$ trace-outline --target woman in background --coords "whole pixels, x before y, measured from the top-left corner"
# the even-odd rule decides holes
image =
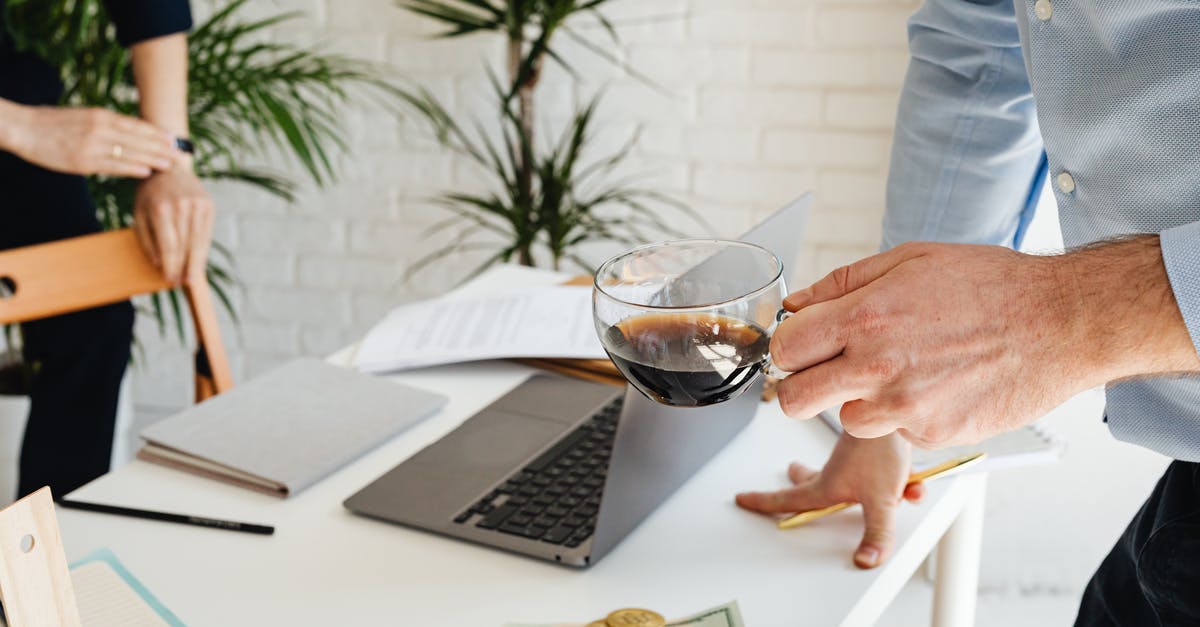
[[[102,175],[140,178],[135,204],[136,229],[145,252],[171,282],[178,284],[187,276],[187,268],[205,264],[212,228],[212,203],[193,172],[187,137],[187,31],[192,24],[188,0],[104,0],[120,42],[130,49],[140,104],[140,119],[101,110],[57,106],[64,88],[54,69],[33,54],[16,51],[4,20],[5,0],[0,0],[0,191],[0,249],[25,246],[97,232],[101,229],[83,175]],[[131,350],[133,309],[128,302],[22,324],[26,362],[37,365],[31,393],[31,408],[22,447],[18,491],[20,497],[48,484],[58,498],[109,470],[119,388]]]

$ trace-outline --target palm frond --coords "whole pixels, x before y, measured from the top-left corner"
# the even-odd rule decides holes
[[[201,178],[242,182],[289,201],[294,200],[294,181],[246,163],[250,159],[266,157],[263,147],[273,147],[299,164],[311,180],[321,186],[336,179],[333,151],[346,151],[339,113],[360,92],[382,99],[395,98],[398,89],[383,79],[381,71],[370,64],[337,54],[309,50],[263,37],[271,29],[298,17],[298,12],[284,12],[252,20],[239,19],[249,0],[230,0],[189,34],[189,107],[192,138],[198,149],[195,168]],[[65,84],[63,104],[101,107],[136,116],[136,93],[127,51],[118,44],[114,28],[100,0],[6,0],[2,19],[18,49],[36,53],[58,70]],[[131,225],[136,182],[126,179],[91,178],[88,184],[102,224],[107,228],[120,228]],[[227,251],[226,264],[212,263],[206,273],[223,307],[237,320],[229,291],[237,285]],[[181,338],[183,326],[177,293],[150,297],[149,312],[164,330],[170,315]],[[496,9],[486,0],[457,0],[455,4],[470,5],[476,10]],[[410,4],[436,5],[432,0],[413,0]]]

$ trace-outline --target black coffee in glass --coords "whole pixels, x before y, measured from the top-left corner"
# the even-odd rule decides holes
[[[696,407],[722,402],[736,396],[756,378],[767,356],[769,337],[766,331],[753,323],[711,313],[649,313],[631,317],[609,327],[601,340],[612,360],[628,381],[652,399],[671,406]]]
[[[610,259],[597,271],[593,292],[593,324],[602,345],[626,380],[649,399],[674,407],[700,407],[727,401],[752,388],[765,368],[770,368],[769,335],[774,330],[786,290],[781,262],[767,250],[753,244],[727,240],[693,239],[661,242],[635,248]]]

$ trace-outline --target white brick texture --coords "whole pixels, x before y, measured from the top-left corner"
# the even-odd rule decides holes
[[[734,235],[791,198],[810,189],[818,199],[795,275],[802,282],[876,248],[883,205],[883,185],[898,87],[907,63],[904,19],[916,8],[917,0],[614,0],[607,11],[623,38],[616,46],[590,17],[580,18],[578,31],[618,57],[624,65],[613,64],[566,37],[560,37],[561,51],[580,79],[553,65],[546,70],[538,95],[544,136],[556,136],[574,108],[603,93],[591,158],[619,151],[636,131],[640,135],[619,175],[638,175],[642,186],[670,192],[697,209],[720,235]],[[406,270],[419,258],[447,244],[453,233],[427,237],[423,231],[447,215],[428,200],[447,190],[486,191],[489,181],[474,165],[438,149],[417,119],[385,110],[366,98],[349,103],[341,117],[350,151],[338,157],[340,180],[320,190],[304,182],[297,202],[290,205],[232,183],[211,186],[220,212],[218,238],[234,252],[243,284],[239,291],[241,329],[227,328],[226,339],[241,376],[253,376],[268,366],[299,355],[320,355],[355,339],[391,306],[448,290],[481,256],[453,257],[406,281]],[[439,26],[398,9],[394,0],[279,0],[253,4],[252,16],[297,9],[306,15],[272,33],[279,41],[331,50],[380,63],[393,75],[417,80],[443,99],[456,115],[492,123],[494,117],[485,67],[498,68],[504,41],[490,35],[431,41]],[[142,333],[147,355],[183,354],[174,338]],[[188,394],[146,390],[138,398],[153,403]],[[302,180],[294,163],[265,163]],[[163,357],[164,366],[184,368],[187,358]],[[211,12],[210,0],[196,0],[198,16]],[[587,255],[608,254],[611,246],[592,246]],[[676,221],[698,235],[699,227]],[[169,378],[186,385],[187,375]]]

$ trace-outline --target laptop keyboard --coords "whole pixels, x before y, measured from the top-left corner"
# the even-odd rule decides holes
[[[556,443],[533,461],[509,477],[498,487],[456,517],[455,522],[574,548],[585,542],[593,534],[623,398],[618,398]]]

